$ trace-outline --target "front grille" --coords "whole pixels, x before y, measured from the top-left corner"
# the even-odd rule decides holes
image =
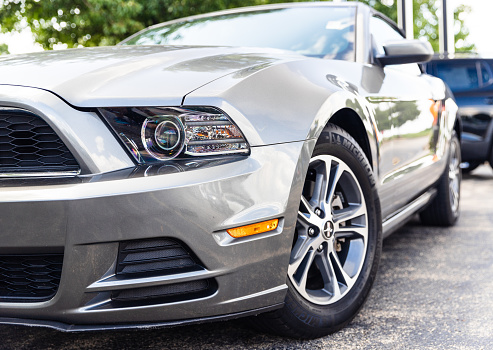
[[[0,255],[0,302],[35,302],[46,301],[54,297],[58,289],[61,274],[63,259],[63,254],[41,254],[37,255]]]
[[[42,119],[36,115],[26,110],[13,108],[0,108],[0,173],[21,173],[44,172],[78,172],[79,166],[71,153],[62,141],[50,126]]]
[[[140,278],[150,276],[161,276],[196,271],[205,271],[204,267],[185,244],[177,240],[168,238],[159,238],[155,239],[139,240],[121,242],[116,270],[116,276],[123,278]],[[167,284],[149,287],[116,290],[111,293],[111,298],[115,306],[144,305],[159,303],[164,303],[194,299],[212,295],[217,289],[217,283],[213,278],[201,279],[184,282]]]
[[[178,273],[186,271],[204,269],[198,262],[198,259],[194,258],[187,248],[180,242],[176,240],[165,238],[129,241],[120,244],[120,248],[116,273],[121,276],[124,275],[133,275],[134,279],[136,274],[146,275],[151,274],[163,274]]]

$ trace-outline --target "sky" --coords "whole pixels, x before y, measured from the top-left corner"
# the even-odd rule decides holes
[[[492,38],[493,28],[493,22],[491,16],[493,12],[493,0],[450,0],[450,2],[454,8],[461,4],[465,4],[471,7],[472,11],[465,17],[465,25],[470,30],[470,34],[468,38],[468,41],[475,44],[479,53],[487,55],[493,56],[493,42]]]
[[[451,5],[454,8],[461,4],[468,4],[472,9],[471,13],[465,17],[465,24],[470,31],[468,42],[475,44],[479,53],[493,57],[493,41],[491,38],[493,31],[493,22],[491,16],[493,12],[493,0],[448,0]],[[9,45],[9,51],[14,54],[17,53],[23,53],[43,50],[40,46],[33,43],[32,35],[29,30],[20,34],[12,35],[0,35],[0,43],[4,42]]]
[[[4,43],[8,44],[9,48],[9,52],[12,54],[17,54],[43,50],[39,44],[35,44],[30,30],[25,30],[21,33],[17,34],[0,34],[0,43],[4,42]]]

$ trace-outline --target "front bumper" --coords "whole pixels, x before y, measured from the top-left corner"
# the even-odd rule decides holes
[[[49,93],[40,90],[21,88],[24,96],[30,95],[30,101],[21,101],[7,94],[7,89],[0,88],[0,96],[4,105],[29,109],[45,119],[60,135],[79,162],[83,171],[80,183],[36,186],[0,187],[0,254],[22,254],[60,252],[64,254],[60,283],[55,297],[45,302],[0,302],[0,322],[43,325],[67,329],[93,329],[83,325],[101,325],[94,328],[106,328],[110,325],[133,326],[140,324],[178,324],[199,319],[205,320],[228,315],[240,315],[251,310],[257,312],[282,303],[286,292],[286,274],[301,190],[310,150],[313,145],[311,141],[256,147],[252,147],[250,156],[234,158],[219,165],[163,175],[126,177],[129,159],[99,118],[91,113],[74,110]],[[115,274],[120,244],[130,240],[156,239],[160,237],[176,239],[188,246],[204,266],[203,270],[169,274],[164,273],[120,279]],[[170,285],[201,279],[213,279],[217,285],[210,295],[193,299],[167,302],[148,300],[137,305],[112,302],[112,292]],[[279,217],[281,223],[275,231],[240,239],[231,239],[225,229]],[[81,120],[89,123],[80,129]],[[79,325],[65,328],[62,324]]]

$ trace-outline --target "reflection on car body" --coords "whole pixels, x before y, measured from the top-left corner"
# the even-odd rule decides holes
[[[393,22],[361,3],[333,4],[323,2],[243,8],[172,21],[143,30],[115,47],[79,49],[0,58],[0,270],[0,322],[53,327],[64,330],[80,330],[164,326],[252,315],[251,322],[263,330],[298,338],[319,337],[344,327],[356,314],[366,299],[376,275],[383,239],[419,212],[424,223],[447,226],[455,224],[459,212],[461,131],[456,116],[457,107],[441,80],[422,73],[416,63],[432,57],[430,44],[405,40]]]

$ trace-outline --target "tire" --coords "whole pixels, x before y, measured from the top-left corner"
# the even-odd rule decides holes
[[[459,216],[460,192],[461,179],[462,179],[460,166],[461,160],[461,152],[459,140],[454,132],[450,141],[450,145],[447,165],[436,186],[437,194],[429,206],[420,213],[421,222],[427,225],[440,226],[448,227],[455,224]]]
[[[305,181],[288,270],[287,284],[288,288],[283,309],[259,315],[253,321],[257,329],[283,336],[301,339],[313,339],[338,331],[351,321],[363,305],[369,293],[377,272],[382,246],[382,231],[380,206],[371,168],[362,150],[353,138],[342,129],[329,123],[315,146]]]

